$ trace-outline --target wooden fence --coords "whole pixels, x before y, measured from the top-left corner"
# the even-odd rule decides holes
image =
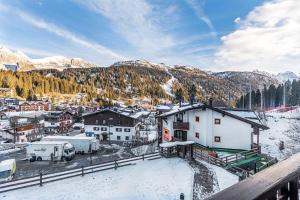
[[[23,188],[35,186],[42,186],[47,183],[48,183],[78,176],[82,176],[93,173],[113,169],[117,169],[121,167],[128,166],[133,164],[139,160],[151,160],[161,158],[160,153],[154,152],[156,153],[144,154],[146,155],[136,156],[131,158],[112,161],[100,163],[84,167],[81,167],[69,170],[65,170],[57,173],[50,173],[44,174],[40,173],[39,175],[34,176],[11,181],[0,184],[0,193],[6,192]]]

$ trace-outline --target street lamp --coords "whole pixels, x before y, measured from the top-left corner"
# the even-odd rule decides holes
[[[110,118],[108,119],[109,133],[108,131],[109,139],[109,145],[111,145],[110,134],[111,136],[110,127],[112,127],[111,123],[110,123],[113,119],[114,118]]]

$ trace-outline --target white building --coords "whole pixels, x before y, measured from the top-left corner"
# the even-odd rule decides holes
[[[112,110],[106,109],[100,111],[89,114],[83,115],[84,121],[84,128],[87,135],[95,135],[99,139],[103,141],[109,140],[116,141],[128,141],[135,140],[139,138],[139,127],[141,123],[141,118],[146,113],[142,112],[131,112]]]
[[[182,107],[178,107],[158,116],[159,122],[161,125],[160,131],[162,142],[179,141],[192,141],[203,146],[213,148],[219,148],[238,149],[249,150],[255,147],[258,147],[259,141],[259,131],[260,129],[264,130],[269,128],[260,123],[250,119],[245,118],[227,111],[209,105],[199,104],[190,105]]]

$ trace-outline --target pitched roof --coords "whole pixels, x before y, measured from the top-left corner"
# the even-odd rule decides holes
[[[254,121],[240,116],[224,110],[211,106],[204,104],[195,104],[191,105],[182,107],[176,108],[170,111],[157,116],[157,118],[163,118],[174,115],[175,114],[191,110],[198,109],[210,109],[217,112],[231,117],[244,122],[252,125],[252,126],[260,128],[264,130],[268,129],[270,128],[266,126],[261,123],[258,123]]]

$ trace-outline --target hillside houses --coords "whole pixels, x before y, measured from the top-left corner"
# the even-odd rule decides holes
[[[157,116],[160,125],[159,128],[159,133],[162,143],[174,141],[193,141],[200,145],[211,148],[219,148],[236,149],[249,150],[255,147],[258,147],[260,130],[269,129],[259,121],[254,120],[238,115],[238,112],[229,111],[218,108],[211,105],[199,104],[195,104],[181,107],[175,107]]]

